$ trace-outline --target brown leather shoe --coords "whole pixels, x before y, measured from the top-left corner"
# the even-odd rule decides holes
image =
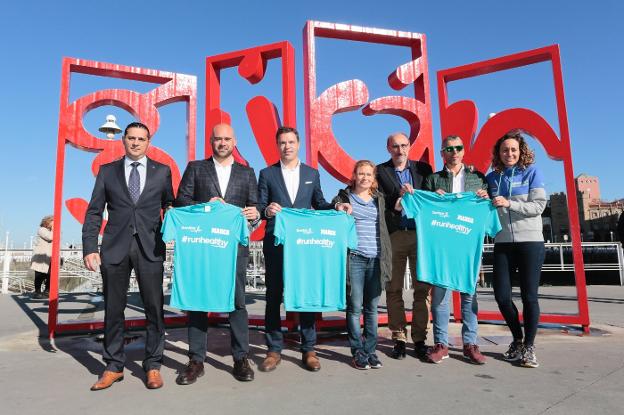
[[[275,370],[277,366],[281,361],[281,357],[280,353],[276,352],[268,352],[266,357],[263,362],[260,366],[259,369],[264,372],[269,372]]]
[[[308,352],[304,352],[302,358],[302,362],[305,368],[310,371],[314,371],[315,372],[320,370],[321,368],[320,362],[314,351],[310,351]]]
[[[97,382],[89,389],[92,391],[96,391],[109,388],[113,383],[122,381],[124,378],[123,372],[116,372],[105,370],[99,378]]]
[[[189,385],[195,383],[198,378],[204,375],[204,366],[203,362],[199,362],[194,360],[190,360],[187,364],[184,370],[180,373],[176,379],[176,383],[179,385]]]
[[[147,377],[146,381],[146,385],[148,389],[158,389],[162,387],[164,383],[163,382],[162,378],[158,369],[152,369],[147,371],[146,375]]]

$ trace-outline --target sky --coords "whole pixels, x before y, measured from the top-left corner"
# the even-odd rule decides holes
[[[573,1],[455,1],[435,2],[321,1],[221,2],[189,1],[111,1],[106,2],[32,1],[5,1],[0,12],[0,78],[2,82],[0,106],[0,159],[2,187],[0,194],[0,248],[9,232],[9,247],[22,248],[36,232],[40,219],[53,211],[62,57],[71,57],[197,75],[197,158],[204,155],[205,59],[209,56],[285,40],[294,45],[296,61],[297,127],[305,135],[302,31],[307,19],[426,34],[430,83],[433,138],[438,153],[440,134],[436,73],[440,70],[558,43],[560,48],[575,175],[586,173],[600,178],[602,198],[608,200],[623,198],[617,123],[624,117],[624,88],[622,79],[624,32],[621,22],[624,6],[618,1],[577,2]],[[449,102],[471,98],[479,108],[479,126],[485,122],[488,113],[516,107],[531,108],[544,117],[559,132],[550,66],[543,63],[473,79],[458,81],[449,86]],[[403,48],[324,39],[317,40],[317,93],[348,79],[360,79],[367,84],[371,99],[387,95],[408,94],[407,90],[396,92],[387,85],[387,74],[408,59]],[[222,75],[223,109],[231,114],[240,150],[257,173],[265,164],[255,143],[243,107],[254,95],[266,95],[281,111],[280,65],[270,63],[264,81],[253,87],[232,70]],[[355,159],[367,158],[379,163],[389,159],[384,140],[390,132],[408,129],[403,120],[389,115],[366,117],[358,111],[335,115],[331,126],[341,146]],[[184,104],[178,103],[161,109],[161,125],[152,142],[175,158],[182,171],[186,164]],[[95,155],[67,146],[63,200],[76,197],[88,200],[95,181],[89,169]],[[72,79],[70,101],[100,89],[127,88],[142,92],[152,89],[154,85],[77,74]],[[562,163],[548,159],[537,141],[531,141],[549,193],[565,190]],[[85,114],[82,125],[95,136],[103,137],[97,130],[109,113],[116,116],[121,127],[134,120],[131,115],[118,107],[104,106]],[[80,226],[64,208],[62,219],[62,245],[80,242]],[[342,185],[320,167],[322,184],[326,199],[331,199]],[[302,143],[301,159],[305,161],[305,147]],[[437,155],[436,168],[442,167]]]

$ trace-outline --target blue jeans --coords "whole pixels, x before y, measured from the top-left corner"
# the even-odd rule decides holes
[[[348,335],[352,355],[355,356],[358,351],[367,354],[375,353],[377,343],[378,315],[377,308],[381,293],[380,270],[379,258],[369,258],[350,252],[348,269],[349,283],[347,301],[347,312],[346,316]],[[360,325],[360,316],[363,310],[364,316],[364,327],[363,340]]]
[[[433,324],[434,342],[448,345],[448,327],[450,314],[449,302],[452,290],[434,286],[432,290],[431,307],[433,319]],[[461,294],[462,337],[464,345],[471,344],[477,344],[477,333],[478,321],[477,316],[478,310],[477,295],[476,290],[473,295],[462,293]]]

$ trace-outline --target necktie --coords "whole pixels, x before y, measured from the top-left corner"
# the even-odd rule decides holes
[[[129,176],[128,187],[130,195],[134,203],[136,204],[139,198],[140,194],[140,178],[137,166],[141,163],[137,162],[131,163],[132,169]]]

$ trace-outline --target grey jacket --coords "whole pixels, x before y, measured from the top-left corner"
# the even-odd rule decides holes
[[[386,223],[385,206],[385,202],[383,194],[378,191],[373,194],[373,198],[377,199],[378,213],[378,223],[380,234],[380,271],[380,278],[381,286],[385,287],[386,283],[390,281],[392,273],[392,254],[390,241],[390,237]],[[349,195],[351,191],[348,187],[344,189],[341,189],[336,197],[332,200],[332,204],[341,203],[350,203]]]
[[[544,241],[542,230],[542,220],[541,216],[547,204],[547,197],[541,172],[531,165],[524,169],[515,167],[507,168],[502,172],[493,171],[486,176],[490,197],[502,196],[508,199],[510,203],[509,208],[500,207],[497,209],[502,228],[495,238],[495,243],[528,242],[535,242]]]

